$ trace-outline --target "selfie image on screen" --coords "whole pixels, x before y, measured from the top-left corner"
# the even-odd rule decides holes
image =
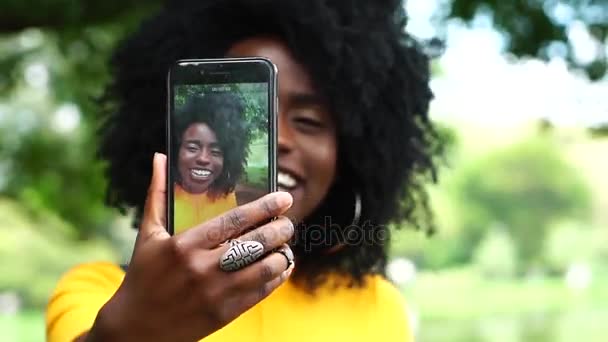
[[[172,122],[172,131],[173,160],[172,164],[173,196],[173,219],[175,234],[183,231],[221,214],[239,205],[255,200],[268,192],[268,99],[266,83],[233,83],[235,84],[177,85],[174,91],[174,108]]]

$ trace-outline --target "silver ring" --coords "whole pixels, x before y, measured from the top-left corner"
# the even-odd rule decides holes
[[[287,265],[286,269],[289,269],[294,263],[294,256],[293,252],[289,246],[284,245],[276,250],[274,251],[281,254],[285,257],[287,261]]]
[[[230,272],[236,271],[241,269],[254,262],[264,254],[264,249],[262,243],[255,241],[246,241],[242,242],[238,240],[230,240],[229,242],[230,248],[220,257],[220,267],[223,271]]]

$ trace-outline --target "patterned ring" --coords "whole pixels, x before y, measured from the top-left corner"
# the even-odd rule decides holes
[[[285,257],[287,261],[287,265],[286,269],[289,269],[294,263],[294,256],[293,252],[289,246],[284,245],[276,250],[274,251],[281,254]]]
[[[242,243],[243,242],[237,239],[230,239],[225,242],[219,245],[223,246],[227,244],[231,247],[236,245],[240,243]]]
[[[264,249],[262,243],[255,241],[246,241],[242,242],[237,240],[231,240],[229,241],[230,248],[220,257],[220,267],[223,271],[230,272],[236,271],[241,269],[254,262],[264,254]]]

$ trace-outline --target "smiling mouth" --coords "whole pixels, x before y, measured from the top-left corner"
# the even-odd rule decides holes
[[[295,189],[299,184],[298,178],[288,172],[280,171],[278,172],[277,183],[278,187],[280,191],[289,191]]]
[[[207,169],[191,169],[191,177],[196,180],[206,180],[210,179],[211,175],[212,175],[212,171]]]

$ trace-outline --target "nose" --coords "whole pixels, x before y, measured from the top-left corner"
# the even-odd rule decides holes
[[[294,140],[293,131],[289,124],[288,120],[284,114],[285,113],[280,113],[278,117],[278,126],[277,124],[278,130],[277,135],[278,151],[279,155],[288,153],[293,150],[294,144]]]
[[[207,148],[203,148],[199,154],[196,159],[197,164],[203,165],[207,165],[210,164],[211,160],[211,151]]]

